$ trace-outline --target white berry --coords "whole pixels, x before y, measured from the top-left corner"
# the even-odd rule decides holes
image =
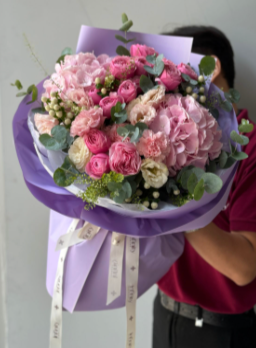
[[[61,118],[63,115],[62,111],[58,111],[57,113],[56,111],[56,116],[59,118]]]
[[[148,208],[150,204],[149,201],[144,201],[143,204],[146,208]]]
[[[180,194],[180,190],[178,189],[173,191],[174,195],[179,195]]]
[[[64,125],[68,125],[67,126],[71,124],[71,120],[69,119],[65,119],[64,123],[66,124]]]
[[[150,189],[151,186],[146,182],[145,181],[144,188],[146,189]]]
[[[151,208],[154,210],[158,208],[158,203],[154,202],[151,203]]]
[[[50,109],[49,105],[46,105],[45,108],[45,110],[49,112],[50,110]]]
[[[47,101],[47,97],[43,96],[41,99],[42,102],[46,102]]]
[[[188,94],[192,93],[192,87],[190,86],[189,85],[186,89],[186,93]]]
[[[126,204],[127,203],[129,203],[133,200],[130,198],[129,198],[125,199]]]
[[[60,107],[57,103],[55,106],[54,104],[54,110],[57,111],[61,108]]]
[[[154,191],[156,192],[153,192],[153,196],[155,199],[159,198],[160,195],[158,191]]]
[[[200,96],[200,101],[201,103],[205,103],[206,101],[206,96]]]
[[[199,90],[200,93],[204,93],[205,89],[204,87],[200,87]]]
[[[144,193],[140,190],[137,190],[136,193],[137,196],[140,196]]]
[[[67,118],[72,119],[73,118],[73,114],[70,112],[67,113]]]
[[[102,88],[101,91],[101,92],[104,96],[107,92],[106,88]]]
[[[203,83],[205,80],[203,75],[201,75],[198,77],[198,81],[201,83]]]
[[[50,110],[49,113],[50,116],[53,117],[55,116],[55,111],[54,110]]]
[[[101,83],[101,79],[98,77],[96,78],[95,79],[95,84],[100,84]]]
[[[193,93],[192,96],[195,100],[199,97],[198,96],[197,93]]]
[[[57,97],[56,99],[55,97],[51,99],[51,104],[52,104],[54,105],[58,103]]]
[[[52,92],[50,93],[51,97],[56,97],[57,93],[56,91],[54,92]]]

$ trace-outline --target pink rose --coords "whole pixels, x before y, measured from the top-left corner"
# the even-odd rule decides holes
[[[158,81],[163,84],[166,88],[167,91],[171,91],[173,90],[182,82],[181,73],[177,68],[175,64],[169,60],[168,60],[165,58],[163,58],[163,61],[165,65],[165,67],[162,73],[159,78],[156,79],[156,81]]]
[[[132,125],[134,125],[139,122],[145,123],[145,124],[149,125],[152,123],[156,116],[156,112],[155,108],[149,105],[145,104],[146,105],[138,103],[132,108],[128,115],[128,119]]]
[[[35,125],[39,132],[39,134],[46,134],[44,133],[51,135],[51,129],[55,126],[59,124],[59,121],[53,117],[47,114],[47,115],[36,113],[34,117]]]
[[[84,140],[89,150],[94,154],[102,153],[107,152],[111,145],[111,142],[107,135],[103,132],[97,129],[92,129],[84,136]]]
[[[166,157],[169,154],[168,138],[165,133],[159,132],[155,134],[150,130],[145,130],[137,145],[137,149],[140,155],[145,157],[146,158],[150,158],[156,161],[162,162]]]
[[[94,105],[99,105],[100,102],[102,98],[99,94],[98,96],[99,89],[98,91],[95,86],[93,86],[88,93],[88,95],[92,98]]]
[[[131,56],[141,56],[146,57],[146,56],[155,54],[158,55],[158,54],[154,49],[154,48],[149,47],[145,45],[135,44],[133,45],[131,45],[130,52]]]
[[[141,158],[134,144],[130,143],[117,142],[112,144],[109,151],[110,162],[110,166],[111,170],[121,174],[125,176],[129,175],[133,175],[137,174],[140,170],[141,164]]]
[[[94,106],[93,99],[81,88],[78,89],[70,90],[67,92],[68,99],[74,102],[79,106],[81,107],[84,106],[87,108]]]
[[[123,127],[128,124],[123,123],[121,124],[115,124],[111,126],[107,126],[104,130],[104,131],[110,139],[112,143],[117,142],[122,142],[124,138],[117,133],[117,129],[120,127]],[[130,140],[130,138],[128,137],[123,141],[125,142],[129,142]]]
[[[110,64],[110,71],[112,75],[119,79],[124,80],[133,77],[135,73],[136,69],[135,61],[131,58],[126,56],[118,56],[114,58],[113,59]]]
[[[109,96],[102,98],[99,104],[102,109],[103,109],[103,113],[105,117],[110,118],[111,116],[111,108],[113,107],[119,102],[123,103],[124,101],[123,97],[122,97],[115,92],[111,92],[109,95]]]
[[[123,98],[125,102],[126,104],[137,97],[137,88],[135,84],[130,80],[127,80],[122,82],[118,89],[117,94]]]
[[[131,81],[136,85],[137,90],[137,94],[138,94],[142,92],[142,90],[140,86],[140,76],[137,75],[135,76],[132,78],[131,77]]]
[[[107,154],[99,153],[99,154],[92,156],[90,160],[87,164],[85,168],[86,173],[91,177],[97,180],[98,179],[100,179],[104,173],[108,173],[110,172],[109,157]]]
[[[137,57],[135,57],[135,63],[137,68],[136,73],[136,74],[141,76],[142,75],[146,75],[148,74],[146,70],[144,68],[145,64],[146,65],[150,67],[153,67],[153,65],[148,62],[145,57],[141,56]]]
[[[182,63],[178,65],[177,68],[181,73],[188,75],[191,79],[196,80],[198,79],[198,75],[196,73],[192,68],[192,67],[186,64]]]
[[[81,137],[82,137],[92,129],[95,128],[99,128],[103,125],[104,121],[103,115],[103,111],[100,107],[96,109],[93,108],[89,110],[82,110],[72,123],[70,130],[70,133],[73,137],[77,135]]]

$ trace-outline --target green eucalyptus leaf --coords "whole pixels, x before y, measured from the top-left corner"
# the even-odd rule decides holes
[[[135,38],[131,39],[128,40],[123,37],[119,35],[115,35],[115,38],[120,41],[126,44],[127,44],[135,40]]]
[[[122,184],[122,189],[126,194],[126,198],[130,198],[132,195],[132,188],[129,182],[128,181],[124,181]]]
[[[58,186],[63,187],[69,186],[71,183],[71,182],[67,180],[66,172],[61,168],[59,168],[55,170],[53,177],[54,181]]]
[[[149,74],[154,75],[155,75],[155,71],[154,68],[150,67],[151,66],[144,65],[144,68]]]
[[[223,100],[220,104],[220,107],[224,110],[228,112],[232,111],[233,107],[231,103],[227,100],[224,101]]]
[[[216,63],[214,58],[210,56],[206,56],[204,57],[203,57],[199,65],[199,67],[201,74],[208,76],[212,74],[214,71]]]
[[[142,132],[147,129],[148,129],[148,127],[145,123],[139,122],[137,124],[136,122],[136,127],[138,127],[140,131],[141,132]]]
[[[180,181],[182,176],[184,172],[185,172],[194,168],[195,167],[191,165],[186,167],[185,167],[181,169],[177,175],[177,181],[181,182]]]
[[[65,142],[66,140],[67,135],[68,131],[67,130],[64,126],[57,125],[53,127],[51,131],[51,135],[58,141],[61,142]]]
[[[39,141],[44,145],[46,149],[50,150],[57,151],[61,149],[62,149],[62,147],[59,142],[48,134],[41,134],[39,138]]]
[[[118,129],[117,127],[117,132],[120,136],[124,136],[128,134],[130,132],[124,127],[119,127]]]
[[[16,80],[15,83],[12,83],[11,86],[13,86],[17,87],[18,90],[21,90],[23,87],[20,81],[18,80]]]
[[[126,129],[130,132],[134,132],[136,127],[136,126],[130,124],[126,124],[128,125],[125,125],[125,129]]]
[[[181,74],[181,75],[183,79],[187,82],[190,82],[190,78],[191,80],[190,76],[184,73]]]
[[[240,98],[240,94],[237,90],[233,89],[228,90],[230,91],[224,93],[224,94],[228,101],[232,102],[230,103],[235,103],[239,102]]]
[[[195,201],[199,201],[203,196],[205,190],[204,187],[204,181],[202,178],[197,184],[194,190],[194,199]]]
[[[118,195],[113,198],[113,200],[117,203],[124,203],[124,201],[126,198],[126,192],[122,190],[120,190],[119,192],[118,190]]]
[[[16,94],[16,97],[20,97],[28,95],[27,94],[27,92],[20,92]]]
[[[249,120],[247,124],[240,124],[238,128],[239,132],[244,133],[250,133],[252,131],[254,127],[252,123],[249,123]]]
[[[154,55],[150,55],[146,56],[146,59],[149,63],[154,65],[156,61],[156,54],[152,54]]]
[[[187,185],[188,181],[189,178],[192,173],[192,169],[190,170],[184,171],[181,177],[181,184],[183,188],[187,190],[188,189]]]
[[[122,22],[123,24],[127,22],[128,21],[128,17],[124,12],[122,15]]]
[[[228,157],[228,159],[226,163],[224,168],[222,169],[227,169],[231,167],[236,161],[233,157]]]
[[[249,157],[248,156],[245,152],[236,152],[238,151],[234,152],[231,156],[233,158],[237,161],[243,160]]]
[[[215,173],[217,170],[217,166],[215,161],[213,160],[214,161],[210,161],[208,165],[206,167],[206,172],[208,172]]]
[[[249,142],[249,138],[243,135],[238,134],[235,130],[233,130],[230,135],[231,139],[235,142],[241,145],[247,145]]]
[[[67,47],[63,49],[61,53],[61,55],[65,55],[63,56],[68,55],[72,55],[72,49],[69,47]]]
[[[219,162],[220,168],[225,168],[225,166],[227,162],[229,156],[228,156],[227,152],[226,152],[222,150],[220,155],[219,158]]]
[[[112,192],[114,192],[122,189],[122,184],[120,183],[113,182],[109,182],[107,185],[108,189]]]
[[[124,23],[123,22],[123,26],[118,30],[123,31],[128,31],[133,25],[133,21],[129,20]]]
[[[217,120],[219,117],[219,113],[218,109],[214,108],[210,108],[210,110],[209,110],[213,117]]]
[[[176,190],[178,190],[177,184],[176,183],[174,179],[170,178],[167,182],[166,185],[166,189],[168,194],[172,194],[170,193]]]
[[[187,187],[190,194],[194,194],[194,192],[195,188],[198,183],[198,179],[195,173],[192,173],[189,177],[187,183]]]
[[[154,85],[150,78],[144,75],[141,75],[140,80],[140,86],[143,92],[145,93],[154,87]]]
[[[162,62],[163,58],[164,60],[164,55],[163,54],[159,54],[156,59],[156,63],[161,62]]]
[[[116,124],[120,124],[124,123],[127,119],[127,113],[125,113],[120,117],[116,118],[115,121]]]
[[[128,49],[127,49],[123,46],[118,46],[116,50],[116,53],[121,56],[130,56],[130,53]]]
[[[134,132],[131,138],[130,137],[130,142],[136,142],[138,139],[139,133],[140,131],[138,127],[136,127]]]
[[[157,76],[160,76],[162,73],[164,69],[164,62],[162,61],[156,61],[156,63],[153,69],[154,70],[154,74]]]
[[[215,174],[211,173],[205,173],[202,177],[204,184],[205,191],[211,194],[213,194],[219,192],[223,185],[223,183],[220,177]]]
[[[194,86],[198,85],[198,81],[194,80],[195,79],[190,79],[190,84]]]
[[[79,175],[80,174],[78,170],[76,169],[74,165],[71,161],[67,155],[61,167],[57,169],[54,173],[53,179],[58,186],[65,187],[71,185],[76,179],[77,175]]]
[[[56,63],[61,64],[61,62],[64,62],[64,59],[66,55],[62,55],[57,59]]]
[[[195,167],[191,169],[192,171],[196,176],[198,180],[198,182],[201,178],[205,173],[206,172],[202,169],[197,167]]]

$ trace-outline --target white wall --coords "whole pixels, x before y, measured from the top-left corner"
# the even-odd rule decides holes
[[[5,230],[2,222],[0,228],[2,248],[5,238],[6,246],[5,251],[7,268],[6,282],[8,326],[9,328],[7,340],[10,348],[46,348],[48,343],[50,300],[45,288],[45,279],[48,215],[48,210],[33,198],[25,186],[15,152],[12,138],[11,121],[19,102],[15,97],[15,91],[9,84],[18,78],[26,86],[41,80],[43,75],[31,59],[23,42],[22,33],[25,32],[48,71],[52,72],[56,58],[64,47],[69,46],[75,48],[80,25],[84,24],[108,28],[118,28],[120,24],[120,13],[125,12],[135,21],[134,30],[155,33],[185,24],[200,24],[217,26],[224,31],[231,40],[236,54],[237,78],[237,87],[243,96],[240,105],[248,107],[252,116],[256,107],[255,90],[256,70],[255,19],[256,5],[255,0],[217,0],[213,1],[201,0],[181,0],[177,1],[167,0],[133,0],[127,1],[107,0],[50,0],[0,0],[0,46],[1,60],[0,69],[1,91],[1,112],[2,132],[0,140],[0,147],[3,151],[3,161],[0,160],[0,178],[0,194],[5,203]],[[64,314],[64,348],[101,347],[124,347],[125,321],[125,310],[111,311],[113,312],[68,314]],[[150,347],[151,338],[152,302],[155,292],[153,287],[138,303],[138,330],[137,347]],[[0,347],[7,348],[1,340],[5,331],[2,321],[3,304],[0,290]],[[0,208],[3,215],[3,207],[0,202]]]

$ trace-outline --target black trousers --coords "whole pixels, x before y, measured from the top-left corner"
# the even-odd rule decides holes
[[[160,301],[160,295],[158,294],[154,302],[154,313],[153,336],[153,348],[256,348],[256,316],[253,312],[254,323],[252,327],[235,329],[230,329],[209,325],[204,323],[202,328],[195,326],[195,321],[176,314],[163,307]]]

